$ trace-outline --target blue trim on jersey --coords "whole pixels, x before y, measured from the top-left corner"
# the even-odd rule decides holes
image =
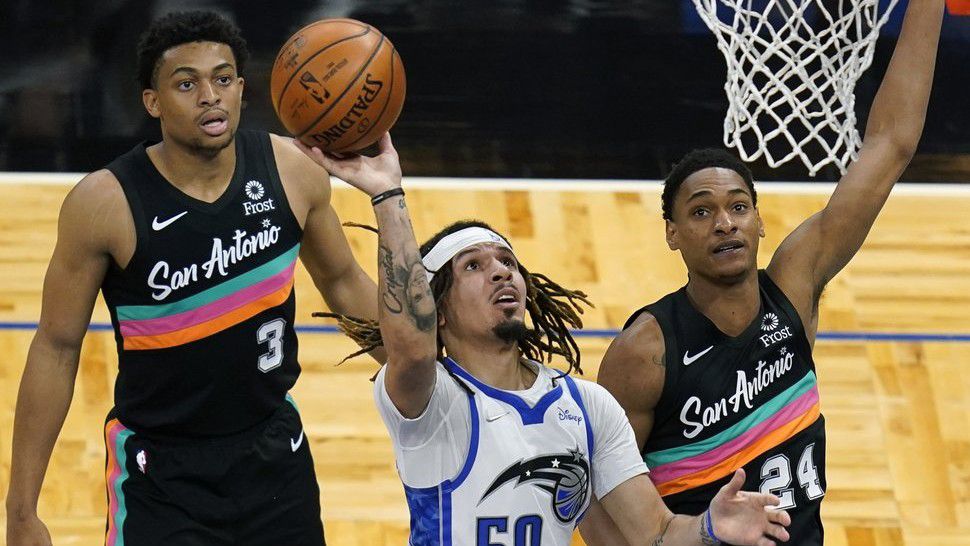
[[[572,396],[580,408],[583,416],[587,435],[590,473],[590,482],[589,486],[591,495],[593,490],[592,480],[593,472],[593,462],[595,441],[590,422],[589,416],[584,403],[577,386],[572,377],[563,375]],[[588,505],[586,509],[575,519],[577,527],[584,517],[588,509]]]
[[[454,479],[446,480],[437,486],[422,488],[409,487],[403,484],[410,513],[410,546],[452,546],[451,527],[451,493],[461,485],[469,474],[475,462],[479,445],[480,426],[478,409],[473,395],[468,394],[471,428],[469,448],[463,467]]]
[[[542,396],[534,407],[530,407],[526,402],[516,395],[484,384],[462,368],[453,360],[447,357],[442,362],[451,372],[470,382],[487,396],[501,401],[513,407],[519,414],[524,425],[528,425],[542,423],[546,412],[551,405],[561,398],[563,392],[561,385],[556,385],[556,387]]]
[[[479,414],[474,396],[469,393],[468,397],[470,413],[471,430],[469,448],[465,463],[459,474],[452,480],[444,482],[445,487],[452,491],[462,484],[470,472],[476,459],[479,443],[480,429]]]

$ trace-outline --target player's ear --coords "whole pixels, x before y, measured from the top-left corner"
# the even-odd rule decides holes
[[[760,211],[755,207],[759,230],[759,236],[763,239],[765,236],[765,230],[764,223],[760,215]]]
[[[144,89],[142,95],[143,105],[150,116],[157,119],[160,118],[160,109],[158,103],[158,94],[154,89],[148,88],[150,89]]]
[[[679,245],[677,242],[677,230],[676,225],[673,221],[669,220],[665,220],[666,227],[665,228],[666,240],[668,247],[672,250],[679,250]]]

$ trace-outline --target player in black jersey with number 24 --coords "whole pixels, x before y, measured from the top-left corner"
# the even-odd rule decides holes
[[[895,53],[873,104],[860,154],[837,186],[826,207],[801,224],[779,246],[765,271],[757,268],[758,241],[765,234],[749,169],[741,162],[723,150],[701,150],[687,154],[666,179],[662,200],[668,246],[680,251],[690,277],[686,286],[635,313],[606,353],[597,379],[615,396],[627,412],[652,480],[673,513],[701,514],[715,494],[739,467],[746,471],[744,489],[777,495],[792,519],[789,545],[822,545],[824,533],[818,509],[825,494],[825,439],[812,351],[817,329],[819,299],[826,284],[845,266],[861,246],[894,185],[913,156],[922,131],[933,75],[944,5],[944,0],[910,0]],[[591,546],[625,543],[601,507],[593,506],[581,527]]]

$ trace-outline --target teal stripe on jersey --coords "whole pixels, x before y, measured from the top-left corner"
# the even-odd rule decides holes
[[[123,306],[117,307],[117,315],[119,320],[141,320],[158,318],[189,311],[208,304],[226,296],[237,292],[274,275],[286,269],[297,257],[300,247],[299,243],[273,260],[240,275],[185,299],[166,304],[153,305]]]
[[[122,486],[129,476],[126,464],[126,454],[124,446],[128,438],[134,434],[132,431],[126,428],[117,434],[115,443],[116,457],[116,462],[120,469],[120,473],[113,485],[118,506],[115,514],[113,514],[115,522],[116,537],[113,546],[124,546],[124,535],[123,531],[127,513],[127,508],[124,494]]]
[[[816,374],[810,370],[802,379],[755,410],[743,419],[731,427],[707,439],[692,444],[646,454],[644,460],[650,468],[657,467],[708,452],[736,438],[745,432],[772,416],[816,385]]]

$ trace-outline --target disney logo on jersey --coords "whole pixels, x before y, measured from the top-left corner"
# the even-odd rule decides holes
[[[223,277],[229,275],[229,267],[279,242],[281,228],[264,222],[264,228],[257,233],[251,234],[244,230],[236,229],[231,241],[226,245],[220,237],[213,238],[209,259],[200,263],[195,263],[175,269],[163,260],[157,262],[149,274],[147,281],[149,288],[153,289],[152,298],[158,301],[162,301],[175,291],[189,286],[199,280],[199,268],[203,270],[205,278],[210,278],[216,273]]]
[[[538,488],[550,494],[554,513],[560,522],[567,523],[574,522],[584,508],[589,495],[589,465],[583,453],[577,449],[565,454],[545,455],[515,463],[502,472],[486,490],[479,501],[479,505],[492,493],[510,481],[516,481],[514,487],[527,483],[532,483]]]
[[[249,201],[243,203],[245,216],[267,212],[276,208],[272,198],[261,201],[265,194],[265,189],[261,182],[254,180],[250,180],[245,185],[244,190]],[[256,201],[254,204],[252,201]]]
[[[571,414],[568,409],[557,408],[558,410],[558,416],[560,421],[572,421],[578,424],[581,424],[584,418],[580,415]]]

